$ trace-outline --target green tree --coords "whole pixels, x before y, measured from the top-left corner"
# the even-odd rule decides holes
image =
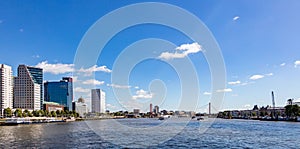
[[[77,118],[78,116],[79,118],[79,113],[75,112],[74,116]]]
[[[66,113],[64,110],[62,111],[61,112],[62,117],[66,117]]]
[[[292,108],[292,112],[294,116],[299,116],[299,114],[300,110],[298,105],[293,105]]]
[[[12,115],[12,110],[10,108],[6,108],[5,110],[4,108],[4,116],[7,117],[11,117]]]
[[[298,105],[289,105],[285,106],[285,113],[289,118],[292,117],[299,116],[300,109]]]
[[[62,111],[58,110],[56,112],[57,117],[61,117],[61,112]]]
[[[26,109],[25,109],[22,114],[23,117],[27,117],[28,116],[30,112]]]
[[[39,112],[34,110],[33,109],[32,114],[33,116],[38,117],[39,117]]]
[[[65,110],[65,116],[68,117],[70,116],[70,111],[69,110]]]
[[[49,114],[53,117],[56,117],[57,115],[55,111],[51,111],[51,114]]]
[[[22,117],[22,110],[18,108],[19,109],[16,109],[14,113],[16,117]]]
[[[43,110],[39,110],[38,113],[39,116],[45,116],[45,112]]]
[[[49,117],[51,117],[51,112],[50,112],[47,110],[44,111],[44,116]]]

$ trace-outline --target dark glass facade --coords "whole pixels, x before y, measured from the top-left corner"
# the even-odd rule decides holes
[[[55,102],[61,105],[62,105],[70,111],[72,111],[73,93],[73,85],[72,78],[66,77],[64,77],[63,80],[62,80],[58,82],[45,82],[44,85],[44,100],[48,102]]]

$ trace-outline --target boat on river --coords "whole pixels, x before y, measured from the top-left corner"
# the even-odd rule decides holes
[[[167,119],[171,117],[171,115],[163,115],[159,117],[159,120],[163,120]]]
[[[7,118],[5,122],[6,125],[12,125],[25,124],[29,124],[33,122],[28,118]]]
[[[11,125],[26,124],[30,124],[47,123],[60,122],[64,122],[64,121],[56,119],[57,118],[51,117],[26,117],[24,118],[15,117],[11,118],[6,118],[5,122],[1,125]]]

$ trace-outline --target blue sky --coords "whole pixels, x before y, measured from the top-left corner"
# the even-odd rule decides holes
[[[261,1],[257,0],[249,1],[228,0],[214,1],[194,1],[189,2],[177,1],[158,1],[178,6],[196,15],[209,29],[218,43],[224,58],[227,79],[222,109],[251,109],[255,103],[261,106],[271,105],[271,91],[275,91],[277,106],[284,106],[287,99],[292,98],[299,99],[300,77],[300,47],[299,43],[300,25],[300,2],[296,0],[273,0]],[[77,48],[86,31],[101,17],[118,8],[131,4],[138,3],[136,1],[78,1],[25,1],[0,1],[0,48],[1,52],[0,63],[11,65],[15,76],[18,64],[45,67],[44,80],[59,80],[63,76],[76,75],[73,64]],[[176,110],[179,104],[180,90],[180,80],[174,69],[164,61],[153,59],[146,60],[136,65],[129,76],[129,84],[112,84],[111,80],[113,65],[116,59],[123,50],[131,44],[137,41],[148,38],[157,38],[166,40],[179,47],[184,44],[190,45],[195,42],[178,31],[167,26],[150,24],[142,24],[130,27],[120,32],[109,41],[103,49],[94,70],[85,68],[81,71],[87,74],[95,72],[95,80],[85,80],[81,78],[77,78],[82,85],[75,88],[76,93],[75,100],[81,96],[89,100],[90,92],[85,85],[93,84],[106,92],[107,100],[107,108],[113,111],[122,109],[121,107],[130,109],[136,106],[146,105],[157,96],[161,90],[157,89],[150,92],[149,84],[156,79],[163,81],[167,91],[164,102],[157,102],[161,107],[170,110]],[[197,111],[207,111],[206,105],[209,101],[212,92],[210,71],[203,53],[199,51],[186,56],[192,61],[198,75],[200,87],[199,91],[200,99],[197,107]],[[132,95],[132,99],[137,100],[137,105],[130,102],[118,102],[113,92],[113,88],[128,89]],[[184,98],[185,110],[194,110],[195,104]],[[180,18],[174,18],[170,15],[170,19],[176,19],[180,22]],[[163,49],[171,51],[175,49]]]

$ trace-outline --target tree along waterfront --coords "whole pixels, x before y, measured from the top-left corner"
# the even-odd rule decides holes
[[[19,109],[19,108],[14,111],[12,109],[8,108],[7,108],[5,109],[4,110],[4,118],[9,117],[45,117],[43,116],[50,117],[79,117],[79,115],[76,111],[60,110],[55,111],[41,110],[36,110],[30,111],[26,109],[22,111],[22,109]]]

